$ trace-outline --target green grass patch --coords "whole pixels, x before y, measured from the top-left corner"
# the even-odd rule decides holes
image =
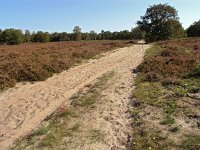
[[[173,142],[167,141],[167,136],[165,136],[161,135],[159,131],[151,131],[148,129],[143,129],[145,128],[138,130],[135,134],[134,132],[132,144],[132,149],[137,150],[155,150],[159,149],[162,150],[166,150],[170,149]]]
[[[147,58],[151,56],[156,56],[162,54],[160,53],[164,51],[164,49],[159,46],[160,45],[155,44],[148,49],[147,50],[145,54],[145,58]]]
[[[182,149],[185,150],[196,150],[200,149],[200,136],[192,135],[188,135],[190,136],[186,136],[186,138],[182,143]]]
[[[104,138],[104,134],[101,133],[101,130],[97,129],[92,129],[90,132],[90,133],[89,137],[92,143],[98,142],[103,140]]]
[[[170,131],[174,133],[178,132],[180,130],[178,126],[170,128]]]
[[[49,130],[49,127],[42,127],[34,131],[33,132],[31,135],[32,136],[38,136],[46,134]]]
[[[159,123],[162,125],[171,125],[175,123],[175,119],[173,118],[169,115],[165,116],[164,120]]]
[[[134,98],[135,98],[147,104],[156,106],[160,106],[162,102],[160,98],[160,97],[164,95],[164,91],[163,93],[162,88],[160,84],[158,83],[153,83],[145,82],[143,83],[142,83],[136,87],[133,94]]]

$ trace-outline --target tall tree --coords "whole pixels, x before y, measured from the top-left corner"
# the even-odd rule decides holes
[[[176,21],[176,26],[178,23],[178,19],[179,21],[177,10],[173,7],[167,4],[157,4],[159,5],[154,5],[147,8],[146,14],[143,16],[141,16],[141,20],[137,22],[137,23],[142,30],[146,32],[146,34],[145,38],[147,42],[151,42],[160,40],[164,40],[172,38],[176,38],[176,33],[173,33],[173,35],[169,34],[171,33],[170,29],[174,27],[169,27],[169,25],[173,26],[175,23]],[[183,27],[179,25],[179,29],[177,25],[176,27],[178,33],[179,32],[179,30],[183,30]],[[179,36],[177,33],[177,37],[179,37]],[[165,33],[168,32],[167,34]],[[166,34],[163,34],[164,33]]]
[[[75,26],[73,30],[73,40],[78,41],[82,40],[82,36],[81,29],[79,26]]]

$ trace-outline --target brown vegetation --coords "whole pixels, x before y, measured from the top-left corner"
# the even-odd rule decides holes
[[[190,39],[176,40],[170,41],[158,42],[157,46],[160,46],[160,48],[158,47],[154,50],[158,52],[156,52],[150,56],[146,57],[145,61],[141,66],[140,64],[139,70],[145,73],[153,72],[164,77],[170,77],[177,76],[182,77],[187,76],[191,76],[195,75],[195,68],[197,64],[200,59],[200,38],[192,38]]]
[[[200,116],[200,82],[199,78],[200,72],[200,38],[186,38],[188,39],[183,39],[159,42],[146,52],[145,60],[138,68],[139,73],[136,80],[136,87],[133,94],[133,129],[133,149],[160,149],[164,150],[173,149],[180,149],[187,150],[200,149],[200,133],[199,135],[200,124],[199,120]]]
[[[58,73],[62,71],[67,69],[76,63],[80,63],[82,59],[87,59],[106,51],[111,50],[115,48],[124,47],[131,44],[126,41],[95,41],[89,42],[83,41],[81,42],[63,42],[41,43],[27,43],[19,45],[11,45],[13,46],[5,45],[1,45],[0,48],[0,90],[5,89],[3,88],[14,86],[15,82],[26,81],[35,81],[44,80],[49,77],[54,73]]]

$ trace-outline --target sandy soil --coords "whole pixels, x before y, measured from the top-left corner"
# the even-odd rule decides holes
[[[72,136],[68,137],[64,140],[71,142],[67,142],[67,149],[80,150],[123,150],[130,149],[132,128],[131,124],[132,120],[130,113],[131,109],[130,98],[131,93],[133,89],[133,76],[131,72],[131,65],[125,65],[124,68],[119,67],[115,69],[115,76],[110,79],[106,86],[106,89],[101,92],[101,96],[99,97],[97,102],[92,109],[77,119],[71,120],[72,124],[80,124],[79,131],[71,137]],[[96,131],[97,137],[91,134]]]
[[[19,84],[14,88],[8,90],[0,94],[0,145],[1,149],[8,149],[11,144],[19,137],[24,136],[30,132],[39,125],[42,120],[53,112],[64,102],[68,100],[71,96],[77,92],[86,85],[92,82],[97,78],[109,71],[120,71],[122,76],[126,72],[127,74],[122,78],[127,85],[127,86],[131,86],[125,82],[129,82],[131,77],[131,70],[138,65],[142,61],[145,49],[149,47],[148,45],[136,45],[132,47],[122,48],[112,53],[108,53],[103,57],[96,59],[91,60],[87,63],[77,66],[52,77],[45,81],[32,84],[30,83],[24,84]],[[128,102],[129,101],[124,101],[117,101],[121,104],[125,103],[125,108]],[[127,89],[128,91],[124,93],[128,94],[130,89]],[[117,111],[118,114],[123,112]],[[120,107],[115,109],[120,110]],[[118,105],[117,103],[113,105]],[[109,95],[105,94],[109,97]],[[117,143],[113,145],[117,145]]]

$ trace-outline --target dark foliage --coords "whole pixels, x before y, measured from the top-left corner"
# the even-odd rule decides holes
[[[200,37],[200,19],[198,22],[194,22],[187,30],[187,36],[190,37]]]
[[[141,21],[138,21],[137,23],[142,30],[146,32],[146,34],[145,38],[147,42],[152,42],[156,41],[165,40],[183,37],[185,36],[184,30],[181,24],[178,20],[178,15],[177,10],[173,7],[167,4],[160,4],[156,5],[150,6],[147,10],[145,15],[141,17]]]

